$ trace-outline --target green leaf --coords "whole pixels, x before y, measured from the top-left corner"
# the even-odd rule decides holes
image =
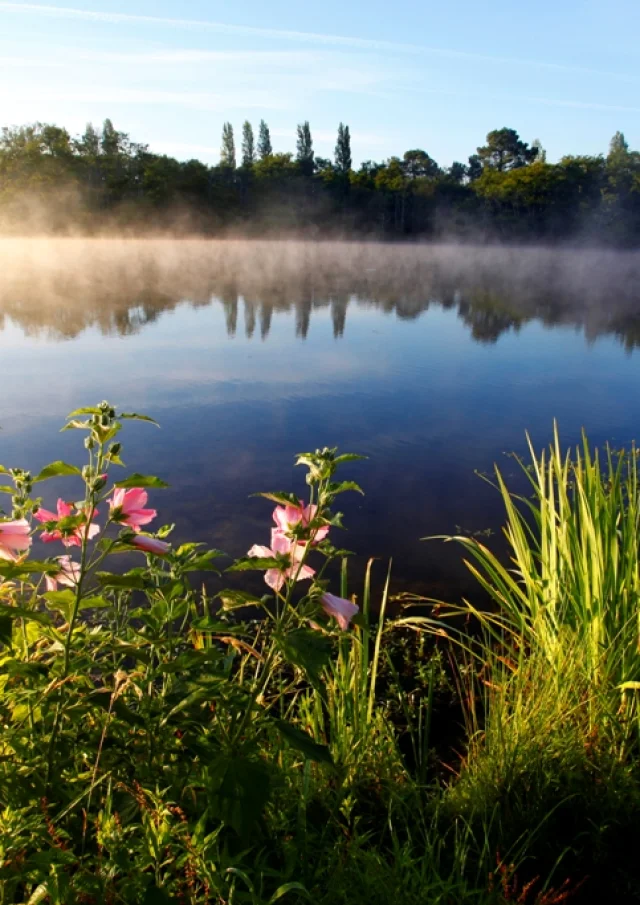
[[[222,551],[216,550],[210,550],[195,556],[180,565],[184,572],[201,571],[210,571],[219,572],[212,564],[212,560],[226,555]],[[181,553],[179,549],[178,555]]]
[[[138,473],[134,473],[128,478],[122,481],[115,482],[115,486],[119,488],[149,487],[159,489],[167,488],[169,485],[157,477],[154,476],[144,475]]]
[[[160,664],[159,669],[160,673],[176,673],[195,668],[199,669],[206,665],[219,662],[224,657],[224,653],[217,647],[204,650],[186,650],[181,653],[171,661]]]
[[[45,613],[36,610],[32,611],[18,606],[9,606],[0,602],[0,616],[10,619],[21,618],[37,622],[46,625],[51,625],[51,618]]]
[[[310,629],[301,628],[290,631],[285,636],[276,636],[276,640],[280,649],[286,660],[304,671],[312,682],[318,683],[323,669],[327,666],[331,658],[332,648],[330,639],[319,632]]]
[[[102,608],[113,606],[111,602],[101,596],[93,596],[88,598],[84,598],[80,601],[79,610],[84,610]]]
[[[347,491],[354,491],[364,495],[364,492],[356,482],[352,481],[344,481],[340,482],[331,482],[328,486],[328,491],[334,495],[337,495]]]
[[[299,498],[294,493],[278,492],[261,492],[250,495],[253,496],[257,496],[265,498],[277,503],[285,506],[290,505],[297,506],[301,505]]]
[[[274,568],[278,569],[287,567],[285,562],[276,558],[258,558],[260,557],[252,558],[251,557],[238,560],[224,571],[237,571],[241,572],[248,571],[255,571],[266,570]]]
[[[269,900],[268,905],[272,905],[290,892],[297,892],[301,894],[307,899],[311,899],[310,894],[304,886],[298,882],[293,881],[282,885],[276,890]]]
[[[251,759],[240,754],[231,752],[220,755],[209,766],[211,779],[210,800],[212,815],[231,827],[242,837],[246,838],[259,819],[270,794],[270,772],[264,761]]]
[[[159,424],[152,418],[148,416],[143,415],[136,413],[121,413],[117,416],[124,420],[134,420],[146,422],[153,424],[159,427]]]
[[[95,427],[91,421],[80,421],[75,419],[72,420],[61,429],[61,433],[62,432],[73,429],[84,429],[91,430]]]
[[[27,905],[41,905],[49,895],[49,888],[47,883],[41,883],[35,889],[27,901]]]
[[[355,454],[341,454],[334,459],[334,464],[337,465],[349,462],[362,460],[366,460],[368,457],[363,455]]]
[[[147,888],[145,895],[142,901],[142,905],[173,905],[177,905],[178,901],[176,898],[172,897],[165,891],[154,885]]]
[[[285,740],[295,749],[301,752],[307,759],[312,761],[333,764],[333,760],[329,748],[316,742],[308,733],[286,721],[277,719],[273,723]]]
[[[112,703],[112,692],[108,689],[100,689],[90,693],[86,699],[91,703],[96,705],[106,712],[110,712],[129,725],[134,726],[140,726],[145,725],[145,720],[139,715],[126,706],[123,700],[119,697]]]
[[[640,681],[627,681],[618,686],[620,690],[627,691],[640,691]]]
[[[68,620],[75,601],[75,593],[70,589],[66,589],[59,591],[53,591],[47,592],[42,595],[46,602],[48,608],[61,613]]]
[[[11,580],[29,575],[34,573],[55,574],[60,571],[60,567],[58,563],[35,561],[25,560],[20,562],[4,561],[0,561],[0,576],[7,580]]]
[[[4,644],[6,646],[10,646],[12,641],[13,620],[11,617],[4,614],[0,610],[0,644]]]
[[[103,412],[97,407],[82,407],[73,411],[67,415],[67,420],[75,418],[82,415],[99,415]]]
[[[256,596],[249,593],[232,589],[225,589],[216,595],[221,602],[222,609],[228,611],[247,606],[258,606],[262,603]]]
[[[15,487],[8,485],[1,485],[0,488],[0,492],[5,493],[12,495],[15,493]]]
[[[145,590],[148,586],[148,581],[138,572],[128,572],[124,574],[117,574],[106,572],[97,572],[96,577],[101,586],[105,588],[140,590]]]
[[[190,624],[192,628],[202,632],[229,635],[240,635],[245,633],[241,625],[229,623],[213,619],[209,616],[204,616],[193,620]]]
[[[77,467],[62,461],[56,461],[46,466],[34,479],[34,483],[36,483],[53,477],[73,475],[80,476],[82,475],[81,469]]]

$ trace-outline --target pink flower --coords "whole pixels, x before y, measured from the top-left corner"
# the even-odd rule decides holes
[[[32,542],[30,535],[30,526],[26,519],[18,519],[10,521],[0,522],[0,559],[15,561],[17,558],[17,554],[28,551]]]
[[[53,575],[47,575],[45,580],[47,591],[56,591],[58,584],[72,588],[77,585],[80,575],[80,565],[72,561],[69,555],[58,557],[58,561],[61,570]]]
[[[297,526],[301,524],[303,528],[308,527],[311,522],[316,517],[318,508],[316,505],[311,504],[304,507],[301,505],[296,506],[290,505],[276,507],[273,513],[273,518],[276,525],[276,530],[284,534],[290,534]],[[329,530],[329,526],[325,525],[320,527],[312,529],[313,543],[318,543],[327,537]]]
[[[299,565],[305,553],[303,548],[286,537],[277,529],[272,529],[271,548],[255,544],[248,552],[248,556],[255,558],[272,558],[279,554],[289,554],[290,566],[283,565],[282,569],[272,568],[267,570],[264,577],[267,585],[277,592],[281,590],[287,578],[293,577],[296,581],[312,578],[316,572],[307,565]]]
[[[135,547],[145,552],[156,555],[164,555],[170,550],[170,544],[148,535],[137,534],[128,541]]]
[[[56,529],[42,532],[42,539],[45,543],[49,543],[60,540],[66,546],[81,546],[84,535],[89,540],[99,533],[100,527],[94,524],[85,524],[72,529]],[[56,522],[74,514],[74,505],[58,498],[57,505],[57,514],[41,508],[35,514],[35,518],[41,522]],[[93,519],[97,514],[97,510],[93,511]]]
[[[156,510],[143,508],[148,500],[148,493],[143,488],[115,488],[110,503],[110,516],[113,521],[130,526],[135,531],[139,531],[140,527],[152,521],[157,515]]]
[[[348,600],[334,595],[327,592],[322,596],[320,601],[323,608],[328,615],[336,619],[341,630],[346,631],[349,627],[350,622],[359,611],[359,607],[355,604]]]

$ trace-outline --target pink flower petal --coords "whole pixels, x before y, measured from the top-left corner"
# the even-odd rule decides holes
[[[336,619],[341,630],[346,631],[349,627],[350,622],[359,611],[359,607],[350,601],[327,592],[322,596],[320,601],[323,608],[328,615]]]
[[[265,546],[257,545],[253,545],[248,552],[247,556],[254,558],[272,558],[273,554],[272,550]]]
[[[285,582],[285,578],[283,573],[276,569],[270,569],[265,572],[264,579],[267,585],[277,592],[281,590]]]
[[[306,580],[312,578],[315,574],[315,570],[306,565],[300,566],[296,564],[293,567],[287,570],[286,574],[297,581]]]
[[[33,515],[37,520],[41,522],[54,521],[58,521],[58,514],[45,509],[41,508]]]
[[[73,511],[73,505],[59,498],[57,502],[57,511],[58,519],[64,518],[72,515]]]
[[[170,544],[161,540],[143,535],[139,534],[131,539],[130,543],[134,546],[143,551],[156,555],[164,555],[170,550]]]
[[[271,536],[271,548],[273,553],[278,553],[285,554],[290,553],[293,545],[291,540],[277,529],[272,529]]]

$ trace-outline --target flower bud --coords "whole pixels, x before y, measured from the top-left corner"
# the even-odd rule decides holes
[[[121,443],[117,442],[115,443],[114,443],[110,446],[109,453],[113,455],[119,455],[120,452],[122,447]]]
[[[92,488],[92,492],[98,492],[103,489],[107,482],[107,474],[100,475],[93,483]]]
[[[87,450],[93,450],[95,446],[95,442],[92,436],[91,435],[86,437],[84,441],[84,445]]]

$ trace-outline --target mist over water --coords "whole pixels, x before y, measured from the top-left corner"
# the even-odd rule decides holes
[[[124,409],[143,411],[161,422],[161,432],[135,424],[125,435],[128,468],[160,474],[172,487],[154,502],[166,522],[177,522],[176,539],[200,539],[237,555],[268,539],[270,507],[247,496],[258,489],[304,489],[290,462],[296,452],[329,444],[370,456],[349,471],[366,488],[366,498],[344,498],[347,547],[365,556],[394,557],[395,586],[449,598],[470,588],[454,546],[419,542],[424,535],[500,528],[501,513],[496,494],[474,471],[489,471],[496,461],[510,474],[516,469],[504,452],[524,451],[526,429],[539,446],[548,441],[556,417],[565,443],[575,442],[583,425],[594,442],[630,443],[640,425],[640,257],[637,253],[519,248],[260,241],[43,239],[0,241],[0,353],[5,366],[6,391],[0,406],[0,463],[37,468],[56,458],[78,461],[75,436],[55,432],[68,410],[106,397]]]

